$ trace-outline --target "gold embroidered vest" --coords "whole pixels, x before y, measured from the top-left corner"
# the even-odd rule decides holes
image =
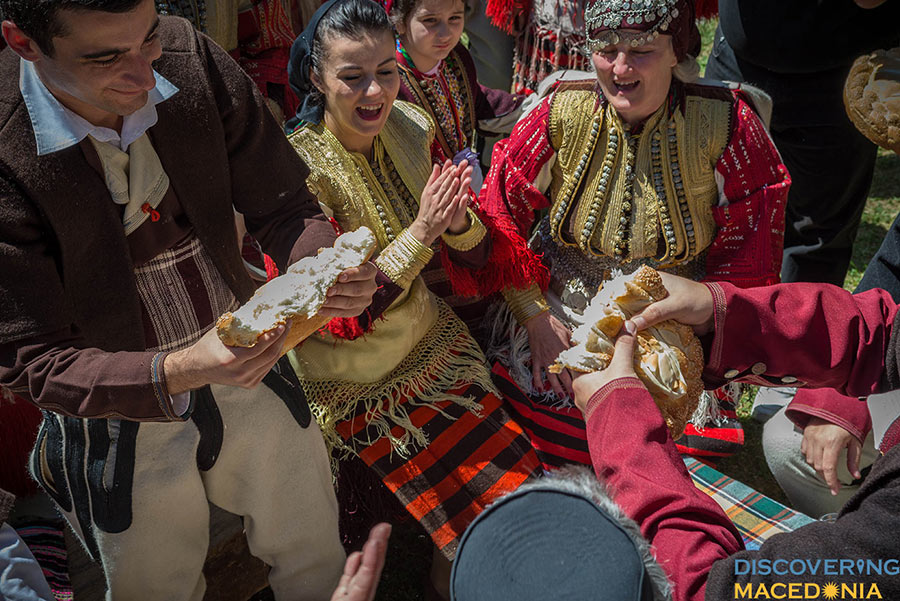
[[[584,255],[613,257],[622,262],[651,258],[656,260],[663,269],[691,261],[710,245],[716,234],[711,209],[719,199],[714,169],[730,138],[732,103],[724,99],[686,95],[683,112],[679,109],[670,110],[668,102],[646,120],[639,135],[631,135],[614,110],[600,102],[594,83],[575,82],[561,87],[552,100],[549,125],[551,143],[558,154],[552,173],[550,224],[553,237],[564,246],[577,247]]]
[[[336,424],[353,416],[359,403],[366,407],[367,422],[390,440],[394,449],[402,454],[410,443],[423,446],[427,443],[421,430],[409,421],[403,401],[415,396],[419,403],[452,401],[477,411],[481,408],[471,397],[447,393],[461,383],[477,383],[486,390],[493,390],[483,353],[453,310],[428,290],[420,275],[416,277],[375,323],[372,332],[354,340],[340,340],[323,331],[312,336],[293,352],[292,362],[328,444],[352,453],[373,440],[352,440],[345,444],[336,431]],[[364,225],[374,232],[378,243],[376,254],[384,250],[415,216],[414,212],[431,172],[430,146],[434,135],[434,126],[423,110],[409,103],[397,101],[375,143],[375,160],[386,166],[386,156],[401,181],[386,184],[395,191],[405,185],[416,206],[399,207],[362,154],[349,152],[323,124],[302,127],[288,139],[310,168],[308,186],[319,199],[325,213],[332,216],[346,232]],[[391,434],[392,425],[402,425],[403,435]]]

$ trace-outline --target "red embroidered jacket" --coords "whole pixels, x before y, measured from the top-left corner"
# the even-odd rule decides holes
[[[778,283],[783,247],[784,210],[791,179],[759,117],[744,99],[743,92],[734,92],[731,138],[714,168],[719,190],[719,205],[710,207],[718,232],[708,248],[704,266],[707,279],[728,281],[744,287]],[[556,156],[549,131],[551,95],[517,125],[509,139],[495,144],[492,156],[492,164],[479,200],[483,210],[507,230],[517,229],[526,238],[535,222],[536,212],[550,207],[551,201],[538,182],[546,179],[546,172]],[[685,90],[702,91],[709,86],[692,86],[673,87],[674,93]]]

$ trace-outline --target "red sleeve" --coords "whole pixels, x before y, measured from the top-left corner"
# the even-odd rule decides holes
[[[875,289],[854,295],[834,285],[809,283],[791,283],[743,290],[727,283],[707,284],[715,300],[715,332],[710,347],[704,378],[708,385],[719,386],[731,380],[740,380],[760,385],[789,385],[833,388],[848,396],[866,396],[878,390],[885,367],[886,355],[898,307],[886,291]]]
[[[828,388],[819,389],[800,389],[787,407],[786,416],[799,427],[804,428],[812,417],[817,417],[842,427],[852,434],[862,443],[866,438],[871,428],[871,419],[867,404],[856,397],[846,396],[835,390]]]
[[[514,128],[511,137],[495,144],[492,154],[492,164],[477,202],[476,211],[492,235],[492,249],[489,264],[493,271],[479,278],[480,293],[485,296],[509,287],[525,288],[536,282],[544,291],[549,282],[549,272],[534,252],[528,247],[526,239],[535,220],[535,211],[548,207],[550,201],[533,183],[544,166],[556,155],[550,143],[547,128],[550,100],[546,100]]]
[[[717,235],[710,247],[706,261],[706,278],[710,280],[725,280],[742,287],[769,285],[779,281],[783,250],[785,205],[791,180],[771,139],[757,115],[747,103],[737,96],[735,104],[732,138],[716,165],[716,177],[726,205],[713,207],[713,215],[717,228]]]
[[[703,601],[707,575],[713,563],[743,549],[740,535],[715,501],[694,486],[656,405],[641,381],[633,377],[614,380],[596,392],[589,401],[586,412],[588,446],[596,474],[608,483],[614,499],[627,515],[639,524],[644,537],[652,543],[656,557],[673,583],[673,601]]]
[[[509,228],[516,227],[522,236],[527,236],[535,221],[535,212],[551,206],[543,191],[535,187],[534,183],[547,162],[555,157],[555,151],[551,144],[548,129],[550,110],[550,98],[548,97],[524,119],[517,124],[508,139],[498,142],[493,148],[491,166],[480,195],[480,204],[484,211]]]

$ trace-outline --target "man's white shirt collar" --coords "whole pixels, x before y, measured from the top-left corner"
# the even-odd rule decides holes
[[[126,152],[132,142],[140,137],[158,121],[156,105],[166,100],[178,92],[178,88],[154,70],[156,85],[149,93],[147,103],[135,112],[124,117],[121,135],[113,129],[94,125],[64,106],[53,96],[40,79],[32,63],[20,58],[20,89],[33,127],[38,156],[56,152],[77,144],[90,134],[97,141],[111,143]]]

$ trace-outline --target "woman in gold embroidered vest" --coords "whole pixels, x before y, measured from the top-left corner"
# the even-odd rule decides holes
[[[457,264],[451,274],[470,267],[477,278],[494,242],[479,218],[467,205],[470,168],[448,162],[432,167],[434,125],[420,107],[395,101],[399,84],[392,32],[384,10],[371,0],[333,0],[322,7],[292,48],[291,83],[305,98],[291,142],[310,168],[308,183],[337,224],[346,231],[367,225],[378,239],[379,291],[366,316],[358,322],[332,321],[328,331],[313,336],[295,351],[295,367],[327,441],[339,456],[361,458],[426,529],[443,555],[452,560],[460,534],[485,505],[540,472],[539,462],[521,428],[508,419],[486,367],[484,355],[461,320],[427,286],[425,277],[434,264]]]
[[[599,284],[616,268],[628,273],[643,264],[695,279],[727,280],[744,287],[777,283],[783,244],[784,206],[790,179],[745,90],[733,90],[718,82],[696,83],[699,38],[691,0],[594,0],[586,2],[585,23],[596,79],[560,82],[540,106],[519,123],[508,140],[498,145],[481,197],[482,208],[495,219],[514,224],[525,237],[532,232],[538,211],[549,210],[533,231],[532,244],[552,273],[546,296],[538,287],[506,294],[509,306],[521,327],[504,328],[496,349],[497,355],[529,397],[517,397],[523,413],[542,426],[532,430],[528,421],[520,420],[548,464],[589,460],[575,422],[578,413],[531,403],[532,399],[556,404],[570,386],[569,374],[547,375],[555,393],[546,394],[541,373],[569,343],[568,333]],[[738,422],[734,428],[709,428],[702,434],[690,424],[681,448],[713,459],[732,450],[744,440]]]

